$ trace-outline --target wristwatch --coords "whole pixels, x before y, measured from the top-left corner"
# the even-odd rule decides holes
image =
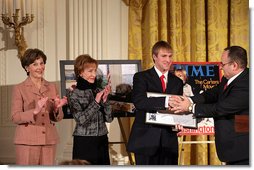
[[[192,102],[188,108],[188,111],[191,112],[192,112],[193,108],[193,104]]]

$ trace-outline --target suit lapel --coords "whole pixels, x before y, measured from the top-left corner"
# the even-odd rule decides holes
[[[44,93],[48,91],[48,82],[43,79],[42,84],[40,91],[40,93],[44,94]]]
[[[175,84],[174,81],[173,76],[169,71],[168,73],[168,77],[167,82],[166,93],[170,94],[172,89],[174,89]]]
[[[26,81],[25,79],[25,84],[26,88],[30,89],[28,90],[37,95],[40,95],[39,91],[40,90],[36,88],[34,84],[31,80],[30,77],[27,77]]]
[[[224,90],[224,88],[228,80],[224,77],[223,77],[221,81],[220,90],[223,94],[227,89]],[[227,86],[227,88],[228,88],[228,87]]]
[[[38,88],[36,88],[34,84],[29,77],[28,77],[25,82],[25,86],[33,93],[40,96],[47,91],[48,91],[48,82],[43,79],[40,91]]]

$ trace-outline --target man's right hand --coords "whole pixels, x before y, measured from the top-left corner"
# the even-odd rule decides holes
[[[171,95],[173,96],[170,96],[168,103],[169,108],[174,108],[178,106],[179,102],[181,102],[183,100],[183,96]]]
[[[189,106],[191,106],[192,103],[191,102],[188,98],[189,97],[183,96],[175,96],[170,99],[172,100],[169,100],[169,104],[171,104],[172,105],[170,110],[177,114],[185,113],[188,112],[189,108],[188,110]]]

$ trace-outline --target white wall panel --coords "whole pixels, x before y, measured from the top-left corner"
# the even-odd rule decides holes
[[[81,54],[89,54],[93,57],[97,59],[127,59],[127,48],[128,50],[127,42],[127,38],[128,26],[126,25],[128,18],[126,14],[127,8],[122,1],[118,0],[69,0],[69,15],[68,19],[69,33],[69,58],[74,59]]]

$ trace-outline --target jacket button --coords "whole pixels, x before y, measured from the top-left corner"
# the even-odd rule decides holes
[[[45,124],[46,123],[42,123],[43,127]]]
[[[43,117],[44,117],[44,114],[40,115]]]
[[[45,131],[42,131],[42,134],[45,134]]]

